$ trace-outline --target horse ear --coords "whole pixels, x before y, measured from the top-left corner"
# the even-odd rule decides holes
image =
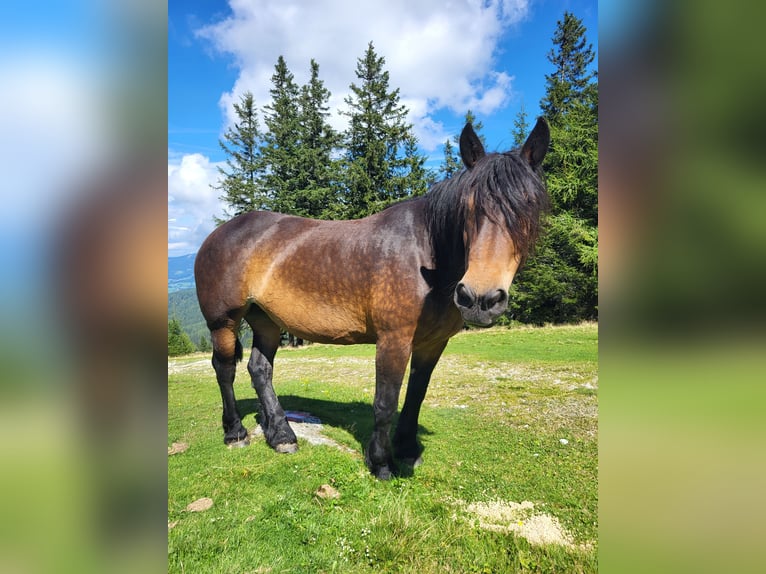
[[[479,159],[485,156],[485,151],[479,138],[473,129],[471,124],[467,123],[462,131],[459,142],[460,151],[461,157],[466,168],[471,169]]]
[[[547,122],[543,117],[539,117],[535,126],[521,149],[521,156],[529,163],[532,168],[537,168],[542,162],[547,152],[550,141],[550,131]]]

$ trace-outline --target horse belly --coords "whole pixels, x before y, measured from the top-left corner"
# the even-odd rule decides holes
[[[296,336],[313,342],[335,344],[375,343],[374,333],[369,333],[364,311],[336,302],[327,302],[315,297],[310,297],[304,292],[294,293],[284,290],[277,296],[262,296],[260,301],[255,301],[282,329]]]
[[[381,294],[393,290],[392,279],[402,274],[402,263],[397,261],[391,262],[392,256],[382,257],[378,244],[368,238],[373,235],[365,220],[346,222],[320,222],[290,218],[279,221],[279,227],[259,242],[257,256],[252,259],[247,275],[247,283],[251,301],[258,305],[284,330],[310,341],[340,344],[373,343],[377,336],[377,327],[382,323],[374,321],[381,310],[395,302],[387,301],[382,305],[378,300]]]

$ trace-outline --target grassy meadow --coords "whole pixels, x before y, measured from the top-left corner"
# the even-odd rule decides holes
[[[307,411],[323,421],[319,431],[328,444],[316,444],[300,437],[296,455],[277,455],[256,435],[248,448],[228,449],[222,443],[220,396],[208,355],[198,354],[169,360],[168,410],[168,482],[168,567],[171,572],[303,573],[324,572],[481,572],[595,572],[597,568],[597,324],[575,326],[498,328],[461,333],[452,339],[435,371],[421,412],[419,437],[424,447],[423,464],[386,483],[375,480],[364,467],[363,450],[371,434],[374,385],[374,346],[310,346],[279,351],[275,365],[274,386],[285,410]],[[246,370],[247,352],[234,384],[244,425],[252,432],[257,428],[257,401]],[[199,512],[193,502],[208,499]]]

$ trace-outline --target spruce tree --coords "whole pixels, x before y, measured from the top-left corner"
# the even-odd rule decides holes
[[[425,168],[426,156],[419,154],[417,145],[418,141],[414,134],[408,133],[404,139],[404,156],[398,166],[397,175],[394,182],[398,189],[396,196],[393,200],[400,198],[420,196],[426,193],[429,187],[435,180],[435,176],[433,172]]]
[[[452,137],[452,142],[446,141],[444,145],[444,159],[438,171],[443,180],[451,177],[459,171],[462,167],[462,161],[457,150],[459,150],[459,133]],[[465,115],[464,122],[472,125],[482,144],[486,150],[487,145],[485,136],[481,132],[484,123],[476,120],[476,117],[472,111],[468,110]]]
[[[540,105],[550,123],[551,145],[543,165],[548,191],[551,198],[551,212],[547,222],[547,230],[538,243],[536,253],[518,275],[512,287],[509,311],[513,318],[525,322],[570,322],[597,318],[598,290],[597,270],[598,254],[598,214],[597,210],[598,174],[598,87],[595,81],[596,74],[588,69],[595,56],[585,37],[586,32],[582,22],[570,13],[565,13],[553,36],[554,49],[549,53],[548,59],[554,67],[554,72],[546,76],[546,92]]]
[[[336,215],[336,193],[338,173],[338,162],[333,158],[333,154],[340,144],[340,135],[328,124],[330,93],[319,78],[319,66],[313,58],[310,63],[311,69],[311,76],[308,84],[302,86],[299,104],[299,135],[297,188],[293,213],[302,216],[328,219]]]
[[[345,134],[346,151],[344,180],[343,215],[349,218],[363,217],[380,210],[389,204],[405,197],[424,192],[427,184],[423,167],[425,159],[417,153],[417,142],[411,131],[412,126],[406,122],[407,108],[400,103],[399,89],[389,90],[389,73],[384,69],[385,59],[377,55],[371,41],[364,55],[358,59],[356,73],[358,83],[354,82],[350,86],[352,94],[345,99],[348,108],[349,126]]]
[[[461,169],[462,165],[460,157],[456,149],[449,140],[446,140],[444,144],[444,160],[442,164],[439,168],[439,173],[442,177],[442,179],[449,179]]]
[[[512,133],[514,144],[516,146],[522,146],[526,140],[529,132],[529,124],[527,120],[527,114],[524,106],[522,102],[520,109],[515,118]]]
[[[176,356],[190,353],[195,351],[195,348],[188,336],[182,329],[180,323],[176,318],[172,318],[168,324],[168,356]]]
[[[585,27],[582,21],[569,12],[565,12],[562,20],[559,20],[553,38],[554,47],[547,55],[548,60],[554,67],[554,71],[546,76],[546,93],[540,104],[544,115],[552,126],[558,125],[568,110],[578,102],[582,103],[596,73],[588,70],[595,57],[592,45],[587,43]]]
[[[271,102],[264,107],[264,120],[267,129],[260,150],[262,159],[263,177],[263,184],[270,197],[272,210],[283,213],[295,213],[298,190],[300,189],[298,155],[300,140],[299,99],[300,90],[294,81],[294,77],[288,68],[284,58],[280,55],[275,66],[275,71],[272,77]]]
[[[568,212],[594,226],[598,224],[598,134],[597,101],[574,102],[562,117],[562,124],[551,127],[551,139],[556,138],[545,164],[547,183],[554,210]],[[589,92],[589,97],[596,100],[598,92],[596,85]]]
[[[222,177],[219,184],[212,187],[223,192],[220,197],[228,206],[226,211],[227,219],[249,211],[268,208],[268,199],[264,191],[260,177],[261,172],[259,147],[260,137],[256,108],[252,93],[246,92],[233,105],[237,120],[233,127],[228,128],[219,144],[227,156],[226,168],[219,167],[218,171]],[[226,220],[216,220],[219,224]]]
[[[541,102],[541,108],[549,121],[551,132],[551,149],[546,157],[544,166],[554,214],[565,211],[586,225],[596,226],[598,222],[597,208],[598,170],[598,86],[595,80],[597,74],[587,68],[596,57],[586,39],[586,30],[581,20],[566,11],[563,18],[558,23],[553,38],[554,48],[547,56],[554,68],[554,73],[546,75],[546,93]]]

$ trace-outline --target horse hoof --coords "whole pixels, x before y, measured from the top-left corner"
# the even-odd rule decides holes
[[[298,443],[283,443],[275,446],[274,448],[277,453],[287,454],[291,454],[297,452],[298,448]]]
[[[241,448],[249,446],[249,441],[246,437],[245,439],[235,441],[227,444],[228,449],[237,448]]]

